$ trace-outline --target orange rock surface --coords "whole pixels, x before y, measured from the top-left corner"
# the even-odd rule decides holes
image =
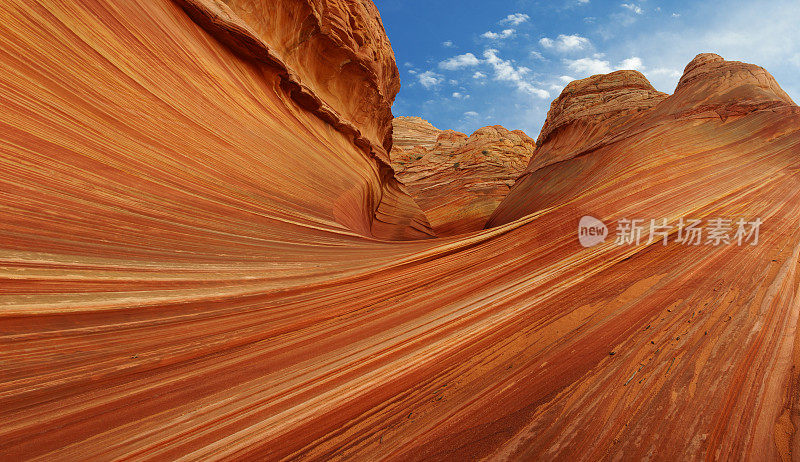
[[[541,148],[529,167],[531,171],[575,156],[592,149],[605,141],[607,136],[615,132],[615,128],[632,126],[640,113],[654,106],[668,95],[656,91],[642,74],[637,71],[617,71],[609,74],[596,75],[589,78],[570,82],[562,92],[560,96],[553,101],[547,118],[537,141],[537,145]]]
[[[394,146],[391,152],[392,163],[398,179],[403,183],[424,212],[437,236],[449,236],[483,229],[489,217],[506,195],[516,179],[524,170],[535,150],[535,142],[520,130],[510,131],[501,126],[492,126],[479,129],[469,136],[452,130],[439,130],[428,122],[416,117],[399,117],[394,119]]]
[[[401,116],[393,119],[393,149],[397,150],[418,147],[422,147],[429,148],[435,145],[439,136],[443,131],[435,127],[427,121],[418,117],[406,116]],[[396,151],[400,155],[402,151]],[[459,132],[450,131],[454,134]]]
[[[282,2],[266,2],[246,0],[175,0],[192,19],[239,57],[275,73],[271,85],[280,88],[279,95],[288,95],[296,106],[316,115],[331,128],[353,141],[353,147],[364,152],[372,171],[365,174],[370,180],[339,184],[340,190],[322,204],[329,208],[332,200],[334,218],[339,223],[357,232],[387,239],[412,239],[433,236],[426,217],[394,176],[390,166],[388,152],[391,147],[391,104],[400,86],[394,57],[376,8],[371,2],[314,0]],[[309,151],[312,157],[320,155]],[[319,168],[316,174],[325,174]]]
[[[706,55],[692,62],[673,96],[662,97],[645,88],[623,111],[587,111],[603,129],[580,128],[581,113],[545,141],[570,151],[550,150],[548,165],[530,167],[495,213],[491,230],[433,239],[424,216],[396,179],[387,158],[393,66],[375,7],[366,0],[286,0],[279,2],[128,0],[59,1],[9,0],[0,29],[0,211],[0,458],[52,460],[240,460],[410,460],[533,459],[788,460],[800,454],[800,340],[797,329],[800,306],[800,111],[763,69]],[[578,245],[576,222],[585,213],[610,223],[620,217],[738,216],[764,219],[758,246]],[[592,132],[591,147],[560,137]]]

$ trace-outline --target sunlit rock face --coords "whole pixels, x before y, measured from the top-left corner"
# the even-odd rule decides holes
[[[452,130],[439,130],[428,122],[416,117],[397,117],[394,122],[394,146],[391,154],[393,166],[399,180],[404,184],[426,215],[435,233],[439,236],[455,235],[483,229],[488,218],[508,192],[516,179],[524,170],[535,150],[535,142],[520,130],[510,131],[501,126],[492,126],[481,128],[469,136]]]
[[[388,152],[391,148],[391,105],[400,86],[394,56],[376,8],[371,2],[318,0],[281,2],[246,0],[176,0],[186,13],[212,36],[243,60],[275,72],[280,94],[288,95],[298,107],[313,113],[327,125],[352,140],[355,148],[364,152],[368,162],[374,164],[373,172],[356,172],[366,179],[347,186],[345,191],[329,197],[327,206],[332,206],[335,220],[355,232],[385,239],[414,239],[433,236],[426,218],[417,205],[395,178],[389,164]]]
[[[439,136],[443,131],[435,127],[428,121],[418,117],[408,116],[400,116],[393,119],[393,149],[403,149],[417,147],[429,148],[435,145]]]
[[[666,98],[646,88],[631,89],[632,108],[584,114],[579,111],[535,151],[550,149],[547,162],[529,169],[499,206],[490,229],[434,239],[420,208],[395,178],[388,160],[393,66],[374,6],[366,1],[195,2],[158,0],[5,1],[0,40],[0,458],[51,460],[476,460],[698,460],[789,460],[799,452],[798,313],[800,309],[800,112],[764,70],[707,56],[691,64],[676,93]],[[587,249],[580,244],[576,228],[583,215],[612,226],[618,218],[737,217],[764,219],[758,246],[614,245],[612,237]],[[495,126],[472,136],[442,131],[434,144],[453,146],[513,137]],[[591,145],[565,137],[580,133]]]
[[[656,92],[642,74],[635,71],[620,71],[571,82],[552,104],[539,139],[536,154],[504,203],[495,212],[486,227],[509,222],[544,208],[565,203],[605,183],[609,185],[623,173],[638,175],[651,186],[655,174],[671,172],[676,176],[699,157],[692,154],[714,151],[720,159],[734,155],[728,162],[736,165],[738,156],[745,155],[748,149],[762,151],[779,148],[770,142],[784,133],[783,123],[795,118],[797,107],[766,70],[751,64],[727,61],[715,54],[699,54],[687,67],[673,95]],[[752,123],[760,118],[760,127]],[[727,123],[729,117],[737,118]]]
[[[634,124],[637,117],[663,100],[667,95],[654,89],[647,79],[639,71],[623,70],[570,82],[558,97],[552,102],[547,118],[537,141],[540,148],[528,169],[535,170],[544,166],[576,156],[601,144],[620,127],[628,127]]]

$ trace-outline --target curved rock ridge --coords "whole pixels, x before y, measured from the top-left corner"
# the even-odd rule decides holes
[[[510,131],[501,126],[491,126],[478,129],[470,136],[451,130],[439,130],[420,118],[397,117],[394,124],[394,137],[403,141],[395,144],[391,153],[393,165],[398,179],[405,184],[411,194],[427,216],[434,231],[438,236],[455,235],[482,229],[487,220],[528,163],[535,150],[535,142],[520,130]]]
[[[644,75],[635,70],[621,70],[609,74],[597,75],[584,79],[570,82],[552,103],[542,130],[537,140],[539,148],[536,156],[531,163],[530,170],[534,170],[575,156],[600,144],[619,127],[628,127],[632,125],[636,116],[643,111],[650,109],[663,100],[668,95],[654,89]]]
[[[704,53],[699,55],[688,64],[673,95],[656,92],[643,75],[636,71],[620,71],[571,82],[553,103],[538,142],[537,152],[509,195],[507,201],[499,206],[487,223],[487,227],[507,223],[587,190],[593,183],[575,172],[575,168],[585,169],[592,160],[588,159],[570,161],[577,157],[593,153],[598,149],[631,138],[641,131],[652,130],[658,125],[672,122],[677,119],[700,119],[713,118],[725,121],[732,116],[743,116],[763,110],[773,110],[794,114],[798,108],[767,71],[755,65],[725,60],[716,54]],[[551,181],[554,176],[565,176],[560,185]],[[601,182],[596,172],[585,172]],[[539,183],[545,177],[549,178],[546,186]],[[552,166],[562,161],[565,165]],[[645,154],[657,155],[657,151]],[[548,192],[542,193],[542,186]],[[572,191],[565,196],[564,191]]]
[[[0,443],[0,460],[578,460],[790,460],[800,453],[800,335],[800,111],[793,105],[773,105],[726,117],[690,106],[614,130],[613,140],[567,160],[542,167],[518,181],[499,211],[531,213],[507,224],[461,236],[393,242],[370,236],[373,224],[394,222],[409,196],[396,189],[365,128],[361,136],[358,121],[326,121],[322,99],[265,54],[262,39],[241,41],[254,57],[231,45],[248,25],[229,16],[188,14],[168,0],[7,0],[0,26]],[[622,218],[735,217],[764,220],[758,245],[684,245],[673,240],[618,247],[611,240],[586,249],[579,244],[576,226],[584,214],[612,225]],[[471,136],[445,131],[436,136],[441,147],[485,143],[487,153],[502,136],[517,149],[532,149],[529,139],[494,126]],[[285,0],[285,11],[302,12],[313,3]],[[357,44],[359,21],[342,31]],[[298,55],[298,67],[319,65]],[[268,19],[295,25],[296,16]]]
[[[380,185],[378,193],[350,193],[334,202],[334,213],[336,220],[355,231],[384,239],[413,239],[429,237],[433,235],[426,217],[395,178],[390,167],[388,152],[391,148],[391,104],[400,86],[399,77],[392,50],[376,8],[370,1],[350,0],[300,0],[280,2],[266,2],[251,0],[175,0],[195,22],[239,55],[279,70],[280,86],[302,107],[311,111],[341,132],[354,138],[355,144],[376,160]],[[363,214],[353,215],[351,199],[368,210],[365,224]]]
[[[730,116],[743,115],[758,110],[784,106],[789,107],[796,105],[768,71],[756,65],[734,61],[727,61],[718,55],[711,53],[703,53],[694,58],[686,67],[673,95],[658,111],[659,116],[671,115],[676,116],[713,112],[723,119]]]

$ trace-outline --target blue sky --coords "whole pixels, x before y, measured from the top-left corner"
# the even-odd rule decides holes
[[[550,104],[569,80],[620,69],[639,69],[659,91],[672,92],[686,64],[699,52],[715,52],[730,60],[751,62],[767,68],[796,102],[800,101],[800,2],[796,0],[757,1],[561,0],[544,1],[522,0],[375,0],[394,49],[403,85],[392,110],[395,115],[415,115],[425,118],[441,129],[450,128],[469,133],[482,126],[500,124],[510,129],[521,129],[534,139],[538,135]]]

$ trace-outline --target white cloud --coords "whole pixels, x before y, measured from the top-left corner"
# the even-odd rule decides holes
[[[550,94],[545,90],[535,87],[531,84],[527,82],[520,82],[516,84],[518,89],[519,90],[537,97],[542,98],[549,98]]]
[[[569,52],[581,50],[591,47],[591,43],[587,38],[577,35],[568,35],[560,34],[555,40],[545,37],[539,40],[540,45],[549,49],[554,48],[560,52]]]
[[[437,86],[442,82],[443,78],[442,76],[433,72],[429,70],[422,73],[417,76],[419,81],[425,88],[429,89]]]
[[[439,67],[443,69],[450,70],[457,70],[462,68],[474,66],[480,64],[480,60],[472,53],[466,53],[464,54],[455,56],[443,61],[439,63]]]
[[[681,77],[682,72],[676,69],[672,69],[663,67],[657,68],[646,71],[645,74],[650,78],[651,76],[658,77],[663,76],[668,77],[673,79],[677,79]]]
[[[568,69],[579,76],[589,76],[597,74],[604,74],[612,72],[611,66],[608,61],[594,58],[582,58],[575,60],[565,60]]]
[[[577,79],[574,78],[569,76],[563,75],[559,77],[559,80],[563,82],[564,83],[568,83]]]
[[[681,15],[678,13],[672,13],[671,17],[672,16],[674,18],[679,18]]]
[[[613,72],[615,70],[639,70],[641,71],[645,69],[641,58],[635,56],[623,60],[616,66],[612,66],[608,60],[600,59],[601,55],[596,54],[594,58],[584,58],[573,60],[566,60],[564,61],[568,69],[574,74],[582,78],[598,74],[605,74]],[[570,78],[562,75],[561,79]]]
[[[442,41],[442,46],[446,48],[450,48],[454,47],[454,43],[452,41],[448,40],[443,42]]]
[[[471,96],[467,94],[463,94],[460,92],[453,92],[452,95],[453,98],[460,99],[469,99],[470,97]]]
[[[590,0],[578,0],[578,3],[581,4],[588,4]]]
[[[643,70],[643,65],[642,61],[639,57],[635,57],[628,58],[622,61],[618,67],[618,68],[622,69],[633,70]]]
[[[493,31],[488,31],[481,35],[481,37],[492,40],[500,40],[508,38],[515,34],[515,29],[505,29],[499,33],[491,32]]]
[[[630,3],[625,3],[621,4],[621,7],[625,8],[636,14],[642,14],[643,12],[642,8],[640,6]]]
[[[507,17],[500,21],[500,24],[511,24],[516,26],[520,24],[529,20],[530,16],[526,14],[522,13],[516,13],[512,14],[509,14]]]
[[[473,75],[473,78],[476,79],[481,79],[486,78],[486,74],[480,71],[476,71]]]
[[[537,51],[531,51],[530,53],[530,57],[534,59],[541,60],[545,60],[544,56],[539,52]]]
[[[519,68],[515,68],[511,62],[503,59],[498,56],[498,50],[494,49],[487,49],[484,53],[484,57],[489,64],[494,68],[495,74],[495,78],[499,80],[514,81],[522,80],[525,73],[527,73],[528,69],[523,67]]]
[[[487,49],[484,53],[484,57],[487,63],[491,65],[494,71],[494,76],[495,80],[511,82],[520,91],[542,98],[547,98],[550,96],[547,91],[537,88],[525,80],[525,75],[529,73],[531,69],[521,66],[517,67],[510,61],[504,60],[498,56],[498,50],[494,49]]]
[[[463,113],[464,116],[470,118],[475,118],[479,117],[479,114],[477,112],[473,111],[468,111]]]

